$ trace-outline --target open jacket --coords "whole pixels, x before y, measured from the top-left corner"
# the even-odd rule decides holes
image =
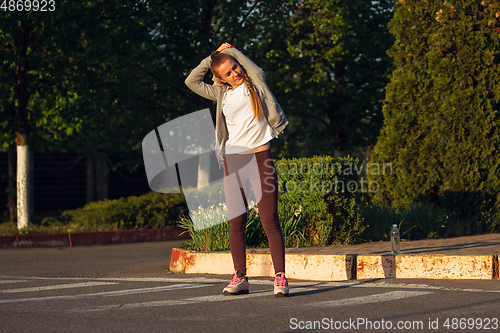
[[[199,95],[210,100],[217,102],[215,132],[216,130],[216,154],[220,167],[222,167],[225,155],[225,144],[229,135],[223,111],[223,104],[227,91],[232,89],[230,85],[215,86],[205,83],[203,80],[206,73],[210,68],[212,61],[211,56],[208,56],[195,68],[191,72],[185,81],[186,85],[194,92]],[[288,121],[283,111],[265,81],[265,72],[242,53],[234,48],[223,49],[222,53],[226,53],[232,56],[243,68],[249,76],[260,99],[266,120],[273,132],[275,137],[279,136],[287,125]],[[214,82],[221,82],[215,77],[213,77]]]

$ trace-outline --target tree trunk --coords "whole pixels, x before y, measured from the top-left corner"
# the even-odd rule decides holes
[[[342,125],[337,125],[336,128],[334,135],[335,143],[335,148],[334,155],[335,158],[346,157],[347,155],[348,139],[348,135],[346,131],[344,129]]]
[[[30,220],[29,209],[28,205],[30,201],[29,198],[29,145],[17,145],[17,205],[18,229],[23,229],[29,227]]]
[[[28,197],[29,199],[28,203],[29,215],[32,216],[35,214],[34,195],[35,190],[34,185],[34,153],[32,149],[28,149],[28,156],[29,164],[28,163],[29,180],[28,187],[29,193]]]
[[[29,37],[31,29],[28,25],[19,20],[19,30],[15,39],[17,55],[19,58],[15,71],[14,90],[16,105],[15,109],[16,115],[16,126],[17,164],[17,206],[18,228],[21,229],[29,227],[30,218],[29,213],[29,148],[28,144],[29,128],[27,109],[28,101],[28,79],[29,65],[27,53],[29,44]]]
[[[8,206],[10,221],[15,222],[17,218],[16,203],[16,150],[14,146],[10,146],[8,152],[8,179],[7,184],[8,182]]]
[[[210,37],[212,30],[212,24],[213,12],[215,7],[217,3],[217,0],[206,0],[205,5],[202,9],[202,12],[199,33],[199,39],[201,46],[202,53],[210,50],[213,45],[210,45]]]
[[[87,157],[86,178],[86,204],[96,200],[103,200],[109,197],[108,181],[107,168],[108,164],[108,160],[106,154],[102,152],[99,152],[95,154]]]
[[[95,162],[94,164],[95,156],[93,155],[89,155],[88,157],[87,155],[86,177],[86,203],[90,203],[90,202],[94,201],[95,197],[94,185],[95,175]]]
[[[106,154],[102,152],[97,152],[95,159],[95,191],[97,200],[103,200],[108,198],[108,177],[107,172],[108,160]]]
[[[345,83],[346,62],[340,61],[335,64],[334,70],[335,80],[338,82],[330,105],[327,114],[332,125],[331,130],[331,134],[334,141],[334,158],[346,157],[347,153],[349,133],[345,129],[346,124],[342,116],[338,114],[342,104],[346,99],[343,93],[343,87]]]

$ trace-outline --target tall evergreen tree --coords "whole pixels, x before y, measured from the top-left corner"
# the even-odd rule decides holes
[[[371,172],[372,178],[381,185],[375,199],[401,204],[418,201],[435,203],[457,213],[463,218],[471,218],[490,207],[500,189],[500,126],[499,104],[500,96],[500,6],[496,0],[464,0],[432,1],[400,0],[397,5],[390,29],[396,40],[389,53],[394,59],[395,69],[387,89],[384,110],[384,126],[372,157],[373,166]],[[390,164],[392,168],[388,168],[382,169],[382,164]]]

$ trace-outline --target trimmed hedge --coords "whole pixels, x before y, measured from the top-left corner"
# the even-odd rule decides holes
[[[182,194],[166,194],[151,192],[141,196],[134,196],[112,200],[108,200],[92,202],[79,209],[64,211],[59,219],[47,218],[42,221],[42,225],[53,224],[59,222],[77,227],[82,227],[94,230],[127,230],[157,228],[174,227],[178,227],[180,216],[188,214],[187,206]]]

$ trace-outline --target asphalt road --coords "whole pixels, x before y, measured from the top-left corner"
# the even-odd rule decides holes
[[[232,297],[223,296],[221,292],[231,277],[210,275],[180,275],[167,272],[171,248],[182,242],[155,243],[49,249],[0,250],[0,332],[295,332],[299,331],[422,332],[491,332],[500,331],[500,280],[412,280],[390,279],[341,281],[328,283],[301,281],[290,281],[291,296],[287,298],[272,297],[272,278],[250,278],[251,294]]]

